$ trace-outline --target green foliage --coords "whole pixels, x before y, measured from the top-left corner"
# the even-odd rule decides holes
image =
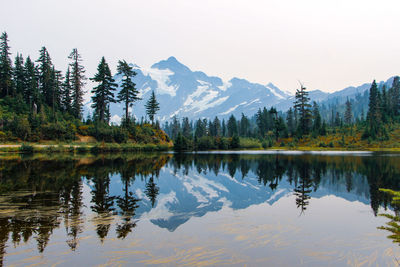
[[[234,135],[231,140],[230,144],[230,148],[232,149],[236,149],[240,148],[240,140],[239,136],[235,135]]]
[[[179,133],[175,141],[174,142],[174,151],[180,152],[190,150],[190,148],[191,148],[188,140],[180,133]]]
[[[392,234],[388,236],[388,238],[393,240],[391,241],[400,245],[400,218],[397,213],[394,215],[386,213],[382,214],[379,214],[380,216],[388,218],[390,221],[386,223],[386,226],[377,227],[379,228],[377,229],[385,230],[391,232]],[[397,212],[400,207],[400,192],[388,189],[381,189],[380,187],[379,191],[386,193],[392,197],[392,204]]]
[[[97,71],[94,77],[89,79],[99,84],[93,88],[92,93],[93,93],[92,100],[93,104],[92,105],[95,111],[95,115],[98,120],[102,122],[106,122],[106,113],[110,103],[115,102],[114,97],[113,90],[114,92],[117,85],[112,77],[110,69],[104,57],[102,57],[101,61],[98,66]]]
[[[132,80],[133,77],[137,75],[137,74],[129,64],[125,61],[120,61],[119,60],[117,69],[118,73],[116,74],[121,75],[124,77],[122,81],[122,87],[118,94],[117,99],[118,97],[118,102],[122,102],[124,105],[125,115],[125,119],[128,123],[129,119],[129,107],[132,107],[134,102],[141,99],[138,96],[138,91],[136,87],[135,88],[136,85]]]
[[[27,153],[33,153],[34,149],[33,150],[33,146],[23,143],[20,147],[20,149],[19,147],[20,152]]]
[[[156,97],[154,91],[155,90],[153,90],[150,98],[146,104],[145,106],[146,110],[146,112],[152,123],[153,125],[154,123],[154,117],[155,115],[159,110],[160,109],[159,104],[156,99]]]

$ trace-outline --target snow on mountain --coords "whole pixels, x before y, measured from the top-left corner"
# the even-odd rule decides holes
[[[139,96],[143,99],[136,102],[130,110],[138,120],[146,115],[144,106],[154,89],[160,105],[160,110],[156,116],[159,121],[168,121],[174,116],[181,117],[187,117],[191,119],[220,117],[226,119],[232,114],[238,117],[243,113],[249,116],[254,115],[259,108],[275,106],[278,110],[286,110],[293,106],[294,96],[280,89],[271,83],[264,85],[250,82],[244,79],[233,78],[227,82],[218,77],[210,76],[200,71],[193,71],[181,63],[174,56],[154,64],[148,69],[131,64],[137,74],[133,79],[139,91]],[[361,94],[370,88],[370,84],[364,84],[358,87],[349,87],[331,94],[318,90],[310,91],[309,95],[312,101],[322,102],[327,101],[343,101],[348,97],[352,98],[357,94]],[[110,107],[112,123],[119,123],[124,113],[122,103],[113,103]],[[90,107],[91,102],[87,102],[84,108],[85,117],[93,111]],[[121,75],[115,75],[116,84],[121,84],[122,79]],[[380,85],[385,84],[390,87],[393,77],[385,82],[381,82]]]
[[[137,119],[145,116],[145,109],[144,105],[149,98],[153,89],[160,104],[160,110],[156,117],[162,121],[171,119],[175,115],[180,118],[185,117],[192,119],[208,117],[206,118],[212,118],[217,115],[222,118],[226,118],[233,114],[238,117],[242,113],[249,115],[254,114],[259,108],[268,107],[275,105],[282,99],[288,98],[290,95],[282,91],[271,83],[264,85],[250,82],[244,79],[234,78],[228,81],[224,81],[218,77],[209,76],[203,72],[199,71],[193,71],[181,63],[174,56],[154,64],[149,68],[145,68],[131,64],[137,74],[133,79],[140,93],[141,100],[136,102],[131,110]],[[118,103],[113,103],[110,107],[112,118],[112,122],[119,123],[124,113],[122,104]],[[121,84],[122,77],[119,74],[114,76],[117,84]],[[85,109],[85,116],[92,111],[89,107],[91,103],[87,103]]]

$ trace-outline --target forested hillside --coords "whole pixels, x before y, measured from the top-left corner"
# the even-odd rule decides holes
[[[238,118],[232,115],[227,121],[221,120],[216,116],[213,120],[201,119],[189,122],[189,118],[184,118],[180,121],[175,117],[164,125],[165,130],[175,141],[175,150],[245,148],[265,148],[269,147],[310,148],[368,149],[391,148],[400,148],[400,86],[399,77],[395,76],[389,89],[384,85],[378,87],[377,83],[373,81],[369,90],[362,95],[358,95],[353,99],[347,99],[344,104],[338,104],[330,103],[329,106],[323,105],[322,109],[316,101],[311,102],[306,89],[303,85],[296,93],[292,107],[286,112],[278,112],[275,107],[260,109],[255,115],[250,118],[243,114]]]
[[[139,99],[137,90],[133,79],[136,74],[131,67],[124,61],[119,61],[117,73],[124,78],[116,95],[117,85],[114,80],[110,69],[104,57],[100,61],[95,76],[88,79],[85,75],[85,69],[81,55],[75,47],[68,57],[69,63],[66,72],[59,71],[52,62],[49,51],[43,46],[39,51],[39,59],[33,59],[29,56],[25,57],[18,52],[13,61],[11,57],[8,35],[4,31],[0,38],[0,141],[27,141],[36,142],[44,140],[72,141],[77,140],[87,140],[122,143],[127,142],[161,144],[169,144],[169,138],[153,119],[159,108],[155,93],[147,100],[146,109],[151,122],[146,121],[136,122],[132,109],[133,103]],[[121,102],[125,115],[120,126],[110,126],[110,103]],[[93,113],[87,118],[82,118],[83,104],[83,99],[85,92],[85,86],[90,80],[93,84],[92,95],[92,105]]]

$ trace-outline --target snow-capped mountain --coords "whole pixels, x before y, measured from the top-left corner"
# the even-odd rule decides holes
[[[133,79],[140,93],[141,100],[136,102],[132,110],[136,118],[140,118],[146,114],[144,105],[149,98],[152,90],[156,93],[160,108],[157,118],[162,121],[168,120],[175,115],[180,118],[184,117],[188,117],[192,119],[206,117],[210,118],[216,116],[223,118],[232,115],[239,116],[242,112],[248,115],[254,114],[260,107],[276,105],[280,101],[289,97],[288,93],[282,91],[271,83],[264,85],[250,82],[244,79],[234,78],[228,81],[224,81],[217,77],[209,76],[203,72],[190,70],[189,68],[177,61],[174,56],[153,65],[148,69],[140,67],[136,65],[131,65],[137,74]],[[110,109],[112,117],[112,122],[118,122],[123,115],[123,104],[111,104]],[[119,74],[114,77],[118,84],[120,85],[122,78]],[[87,114],[90,110],[90,103],[87,103],[85,109]]]
[[[242,178],[242,174],[238,172],[232,176],[228,172],[221,170],[218,175],[212,172],[205,172],[199,173],[194,169],[185,174],[181,171],[176,172],[170,167],[165,167],[160,171],[160,176],[156,181],[159,192],[154,207],[152,207],[150,200],[145,194],[146,186],[146,180],[136,179],[128,188],[140,199],[139,206],[135,212],[137,220],[147,219],[160,227],[173,231],[193,217],[200,217],[210,212],[217,211],[227,206],[235,210],[245,209],[250,206],[265,203],[272,205],[281,198],[293,196],[294,184],[290,183],[285,175],[274,190],[267,185],[260,183],[256,173],[250,171],[246,178]],[[330,195],[334,195],[348,201],[359,201],[369,206],[370,200],[370,188],[367,178],[357,173],[352,179],[353,188],[350,192],[346,186],[346,181],[344,176],[339,177],[329,172],[322,177],[317,190],[310,193],[311,198],[319,198]],[[113,196],[124,196],[124,186],[121,182],[121,177],[117,174],[111,176],[109,194]]]
[[[142,99],[136,102],[131,110],[137,119],[146,116],[144,105],[149,98],[153,89],[156,93],[157,99],[160,104],[160,110],[157,115],[157,119],[163,122],[169,120],[175,115],[179,118],[187,117],[191,119],[220,117],[225,119],[232,114],[238,117],[243,113],[249,116],[254,115],[259,108],[275,106],[278,110],[286,111],[293,105],[294,95],[279,89],[271,83],[264,85],[250,82],[244,79],[233,78],[227,82],[218,77],[210,76],[200,71],[193,71],[181,63],[174,56],[154,64],[149,68],[145,68],[131,64],[137,74],[133,79]],[[309,95],[312,101],[322,102],[327,101],[343,102],[348,98],[354,98],[356,94],[362,94],[370,88],[370,82],[357,87],[349,87],[333,93],[328,93],[318,90],[309,91]],[[112,103],[110,109],[113,123],[119,123],[124,113],[122,103]],[[85,118],[91,111],[91,104],[89,101],[85,106]],[[387,81],[378,83],[380,85],[386,84],[390,88],[393,78]],[[122,77],[118,75],[113,76],[117,83],[121,84]]]

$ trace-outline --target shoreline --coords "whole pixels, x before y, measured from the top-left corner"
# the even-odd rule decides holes
[[[136,152],[160,152],[164,151],[174,152],[172,144],[148,144],[126,143],[121,144],[115,143],[56,143],[51,142],[47,143],[8,143],[0,144],[0,153],[34,153],[63,152],[92,153],[115,152]],[[181,151],[184,153],[249,153],[274,153],[285,152],[292,153],[297,151],[300,152],[310,152],[341,153],[357,153],[380,152],[400,152],[400,147],[386,148],[368,147],[358,148],[336,147],[332,148],[320,147],[312,147],[302,146],[300,147],[272,147],[264,149],[260,148],[247,148],[245,147],[233,150],[234,149],[220,150],[203,150]]]

